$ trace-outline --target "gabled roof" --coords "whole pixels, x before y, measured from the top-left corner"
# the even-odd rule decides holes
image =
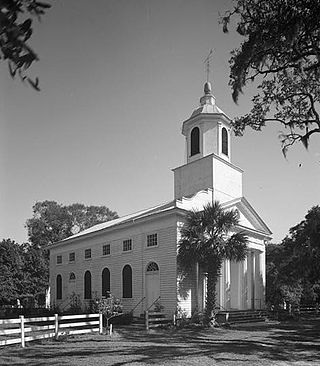
[[[272,233],[270,229],[250,204],[245,197],[240,197],[224,203],[222,205],[224,208],[229,209],[234,208],[238,209],[239,214],[240,226],[257,231],[263,233],[269,237]]]
[[[59,242],[50,245],[62,244],[71,241],[83,238],[92,234],[96,234],[101,233],[109,229],[122,226],[129,223],[133,223],[138,220],[148,218],[161,213],[168,213],[174,211],[184,213],[190,210],[200,210],[207,203],[212,202],[213,196],[213,190],[209,188],[208,189],[200,191],[189,197],[184,197],[165,203],[131,214],[119,218],[95,225],[89,228],[71,236]],[[272,233],[268,227],[244,197],[240,197],[221,204],[224,209],[238,209],[240,216],[240,228],[247,229],[269,237]]]
[[[101,232],[109,228],[114,227],[131,222],[143,218],[156,214],[172,210],[176,207],[176,201],[171,201],[169,202],[155,206],[151,208],[147,209],[131,214],[112,220],[95,225],[91,227],[64,239],[57,243],[62,243],[71,240],[83,237],[90,234]],[[56,242],[51,245],[57,244]]]

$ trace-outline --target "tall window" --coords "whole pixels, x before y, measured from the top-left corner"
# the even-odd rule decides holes
[[[132,298],[132,269],[130,265],[125,265],[122,272],[122,276],[123,292],[123,298]]]
[[[110,272],[108,268],[104,268],[102,272],[102,296],[106,296],[108,291],[109,293],[110,291]]]
[[[200,132],[198,127],[194,127],[191,132],[191,153],[190,155],[192,156],[199,153],[200,151]]]
[[[226,128],[224,126],[222,129],[222,153],[228,156],[228,133]]]
[[[71,252],[70,254],[69,252],[69,262],[74,262],[75,260],[75,252]]]
[[[56,259],[56,263],[58,264],[62,264],[62,255],[57,255]]]
[[[86,271],[84,277],[84,299],[90,299],[92,298],[91,291],[91,275],[90,271]]]
[[[62,277],[59,273],[56,278],[56,298],[57,300],[61,300],[62,298]]]

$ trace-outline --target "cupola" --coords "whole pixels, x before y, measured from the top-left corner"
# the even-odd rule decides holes
[[[230,162],[230,130],[231,120],[216,104],[215,96],[212,93],[211,83],[207,81],[204,85],[204,93],[200,100],[200,105],[192,113],[189,119],[183,122],[182,133],[186,139],[186,161],[188,162],[193,161],[213,153]]]

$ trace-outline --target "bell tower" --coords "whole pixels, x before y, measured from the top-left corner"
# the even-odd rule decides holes
[[[221,202],[242,196],[242,170],[231,163],[231,145],[230,141],[231,127],[231,119],[216,105],[216,101],[212,91],[210,82],[207,81],[204,85],[204,93],[200,100],[200,106],[196,108],[188,119],[183,122],[182,129],[182,134],[185,136],[186,152],[185,160],[186,164],[174,169],[174,194],[176,199],[183,197],[191,196],[202,190],[209,188],[213,190],[214,199],[220,200]]]
[[[185,137],[186,141],[186,162],[190,162],[211,154],[214,153],[227,161],[230,161],[230,139],[229,135],[231,130],[230,125],[231,120],[221,109],[216,106],[215,99],[212,93],[210,82],[206,82],[204,86],[204,94],[200,99],[200,106],[194,110],[190,118],[183,122],[182,133]]]

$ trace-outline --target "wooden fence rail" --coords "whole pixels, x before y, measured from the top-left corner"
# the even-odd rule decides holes
[[[25,347],[25,342],[47,338],[57,338],[62,334],[80,334],[94,332],[98,332],[102,335],[103,329],[102,314],[90,314],[72,315],[60,316],[56,313],[54,316],[48,317],[26,318],[20,315],[19,319],[8,319],[0,320],[0,346],[2,346],[21,343],[21,347]],[[18,337],[15,338],[11,335],[16,335],[18,333]],[[26,334],[33,333],[30,335]]]

